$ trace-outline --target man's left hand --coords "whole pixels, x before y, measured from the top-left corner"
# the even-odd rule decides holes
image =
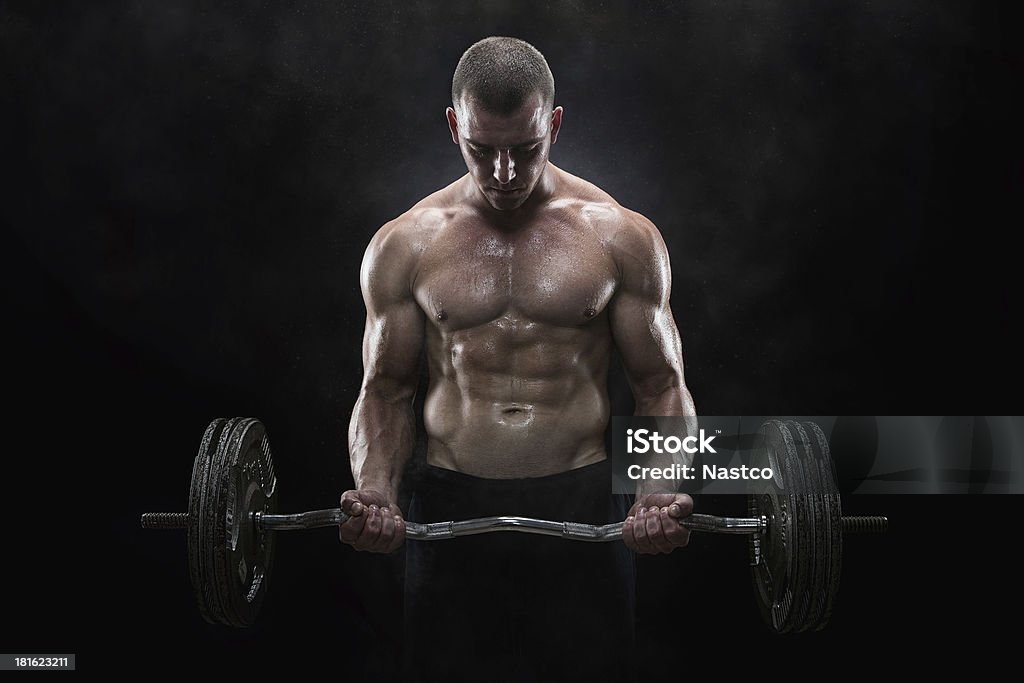
[[[675,548],[687,546],[690,530],[679,524],[679,520],[691,514],[693,509],[693,500],[689,495],[678,493],[651,493],[639,497],[630,510],[623,525],[622,537],[627,547],[641,554],[671,553]]]

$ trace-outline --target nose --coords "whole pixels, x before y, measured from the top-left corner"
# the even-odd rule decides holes
[[[510,150],[498,150],[497,154],[494,161],[494,169],[493,176],[499,184],[505,185],[511,182],[516,176],[515,167],[515,163],[510,153]]]

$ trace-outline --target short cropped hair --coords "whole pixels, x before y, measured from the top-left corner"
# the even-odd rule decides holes
[[[451,93],[453,105],[457,110],[461,104],[461,98],[464,93],[493,114],[508,115],[516,112],[532,94],[539,92],[547,108],[552,108],[554,101],[554,78],[544,56],[533,46],[522,40],[510,37],[492,36],[481,40],[469,47],[461,57],[454,74]]]

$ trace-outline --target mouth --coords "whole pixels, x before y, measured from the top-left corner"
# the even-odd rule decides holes
[[[515,194],[521,191],[524,188],[515,188],[506,190],[497,188],[489,188],[497,193],[502,194],[508,195]]]

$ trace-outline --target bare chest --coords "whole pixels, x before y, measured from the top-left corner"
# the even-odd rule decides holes
[[[416,282],[415,297],[434,324],[453,331],[486,324],[497,319],[511,317],[549,325],[570,326],[584,324],[602,313],[614,293],[617,278],[614,264],[595,234],[579,227],[554,222],[512,235],[473,225],[453,226],[423,254]]]

